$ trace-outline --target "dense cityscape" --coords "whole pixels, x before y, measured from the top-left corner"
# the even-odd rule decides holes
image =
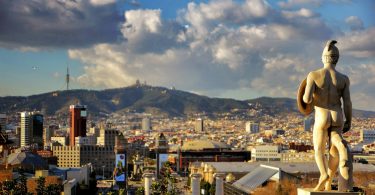
[[[289,113],[272,115],[259,104],[250,105],[250,109],[234,109],[229,112],[212,114],[202,113],[181,117],[132,111],[124,113],[114,113],[103,116],[91,113],[88,106],[77,103],[64,109],[63,114],[47,115],[39,111],[9,112],[0,115],[2,139],[1,146],[1,172],[2,192],[6,194],[22,190],[33,193],[40,193],[44,190],[50,194],[63,192],[67,194],[87,193],[92,194],[188,194],[192,193],[213,194],[218,190],[226,194],[238,194],[261,193],[264,189],[286,180],[294,185],[293,192],[299,187],[312,185],[318,180],[318,170],[315,164],[312,141],[313,115],[304,118],[301,114]],[[343,136],[350,144],[351,150],[354,155],[354,168],[355,180],[363,190],[372,193],[375,173],[375,119],[355,117],[352,130]],[[20,182],[17,178],[24,178],[24,188],[19,188]],[[361,179],[365,173],[367,180]]]

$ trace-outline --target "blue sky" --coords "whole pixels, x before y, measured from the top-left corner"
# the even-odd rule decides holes
[[[138,79],[151,85],[171,87],[213,97],[226,97],[238,99],[247,99],[262,96],[285,97],[294,97],[297,85],[309,72],[321,66],[320,55],[326,41],[330,39],[337,39],[341,54],[338,70],[349,76],[352,83],[351,89],[354,107],[369,110],[375,110],[375,106],[369,104],[375,97],[375,39],[375,2],[370,0],[298,0],[276,1],[250,0],[164,0],[160,1],[148,0],[38,0],[34,1],[12,0],[14,1],[0,1],[0,96],[29,95],[65,89],[64,82],[67,65],[71,71],[71,89],[100,89],[129,86]]]

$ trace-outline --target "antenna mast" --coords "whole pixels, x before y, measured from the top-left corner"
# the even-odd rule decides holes
[[[69,73],[69,66],[67,66],[66,82],[66,90],[69,90],[70,74]]]

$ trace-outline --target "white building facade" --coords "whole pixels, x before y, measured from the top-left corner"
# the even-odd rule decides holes
[[[20,140],[20,146],[22,147],[26,146],[30,144],[31,136],[32,136],[30,120],[30,113],[28,112],[21,112],[21,120],[20,127],[21,125]]]
[[[249,121],[250,122],[246,122],[245,127],[246,132],[249,133],[259,133],[259,123],[257,123]]]
[[[251,157],[252,161],[268,161],[266,162],[273,161],[281,161],[282,156],[281,155],[281,147],[276,145],[260,145],[252,148],[251,153]]]

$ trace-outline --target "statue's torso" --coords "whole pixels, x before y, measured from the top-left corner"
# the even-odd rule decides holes
[[[344,75],[340,73],[333,69],[327,69],[323,68],[312,72],[312,77],[314,81],[315,89],[313,95],[313,100],[316,112],[316,116],[317,122],[330,126],[343,126],[343,119],[341,105],[341,99],[346,83],[346,79]]]

